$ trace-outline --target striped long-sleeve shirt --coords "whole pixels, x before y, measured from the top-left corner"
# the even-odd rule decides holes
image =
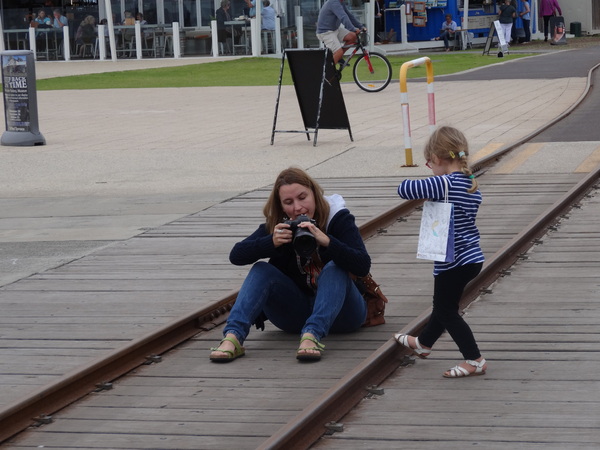
[[[403,181],[398,188],[398,194],[405,199],[425,199],[443,202],[445,195],[445,184],[442,176],[448,180],[448,201],[454,204],[454,238],[455,250],[454,261],[449,263],[439,262],[434,262],[434,276],[446,270],[466,264],[484,262],[484,256],[479,246],[480,236],[475,223],[478,210],[483,198],[479,190],[472,193],[466,192],[471,186],[471,180],[460,172],[455,172],[448,175],[436,176],[424,179]]]

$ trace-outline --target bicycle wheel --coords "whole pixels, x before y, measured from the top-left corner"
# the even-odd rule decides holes
[[[384,89],[390,83],[392,74],[391,64],[385,56],[376,52],[369,52],[368,55],[364,54],[359,56],[356,61],[353,68],[353,74],[356,84],[362,89],[368,92],[378,92]]]

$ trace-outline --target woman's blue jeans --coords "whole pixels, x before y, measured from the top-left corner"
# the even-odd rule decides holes
[[[273,265],[265,262],[257,262],[251,269],[242,286],[225,326],[224,335],[231,333],[235,335],[240,343],[244,342],[252,325],[262,311],[277,328],[290,333],[311,333],[319,341],[330,333],[346,333],[358,330],[366,319],[366,302],[348,274],[332,262],[326,264],[319,275],[317,282],[318,288],[315,296],[305,293],[286,275]]]

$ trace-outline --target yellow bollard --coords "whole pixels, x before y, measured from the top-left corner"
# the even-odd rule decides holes
[[[429,118],[430,132],[434,131],[436,126],[435,113],[435,103],[433,85],[433,66],[429,57],[422,57],[405,63],[401,66],[399,79],[400,79],[401,102],[404,130],[404,139],[406,164],[401,167],[414,167],[418,166],[413,163],[409,107],[406,77],[408,69],[412,67],[416,67],[425,64],[427,73],[428,108]]]

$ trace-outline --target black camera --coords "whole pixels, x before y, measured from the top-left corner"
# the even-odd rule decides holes
[[[316,224],[316,222],[305,215],[300,215],[294,220],[286,220],[284,223],[289,225],[293,235],[293,239],[292,243],[295,251],[299,256],[306,258],[310,257],[317,248],[317,243],[316,239],[312,233],[306,229],[298,226],[301,222],[311,222],[312,224]]]

